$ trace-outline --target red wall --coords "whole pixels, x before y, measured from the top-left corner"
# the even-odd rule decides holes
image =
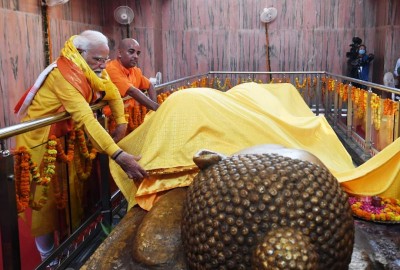
[[[242,71],[266,71],[266,38],[265,25],[260,20],[260,14],[265,7],[274,6],[278,11],[277,19],[268,24],[268,35],[271,67],[273,71],[327,71],[338,74],[346,74],[346,55],[353,36],[360,36],[367,46],[368,51],[375,54],[371,74],[374,82],[382,83],[383,74],[393,69],[397,58],[400,57],[400,43],[394,42],[400,39],[400,3],[395,0],[351,0],[347,1],[333,0],[193,0],[150,0],[146,1],[134,0],[70,0],[67,4],[48,8],[52,59],[54,59],[67,38],[86,29],[96,29],[104,32],[111,40],[111,57],[115,57],[115,47],[121,38],[129,36],[136,38],[140,43],[143,51],[139,65],[148,77],[154,76],[157,71],[162,71],[164,82],[185,76],[203,73],[211,70]],[[45,67],[41,8],[38,0],[2,0],[0,4],[0,85],[2,104],[0,111],[0,129],[19,122],[12,113],[14,105],[25,90],[33,83],[40,72]],[[114,9],[120,5],[128,5],[134,10],[135,18],[129,28],[116,22],[113,16]]]

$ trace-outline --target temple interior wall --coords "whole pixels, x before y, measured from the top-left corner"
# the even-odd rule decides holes
[[[272,71],[324,71],[346,75],[347,70],[346,55],[354,36],[362,38],[367,47],[367,53],[374,53],[375,58],[371,66],[371,81],[382,84],[383,74],[394,69],[395,63],[400,54],[400,43],[395,41],[400,40],[400,3],[395,0],[352,0],[348,1],[332,0],[181,0],[151,0],[147,1],[133,0],[71,0],[66,4],[47,8],[50,48],[48,52],[51,61],[55,59],[67,38],[86,29],[100,30],[110,38],[110,58],[115,57],[116,47],[120,39],[126,37],[136,38],[142,46],[142,54],[139,65],[146,76],[151,77],[158,71],[162,72],[164,81],[174,80],[186,76],[219,70],[232,71],[265,71],[267,67],[267,49],[269,46],[269,58]],[[0,32],[2,36],[0,43],[0,91],[1,95],[0,128],[15,124],[19,122],[12,112],[15,104],[27,88],[31,86],[45,65],[46,54],[41,0],[0,0]],[[135,16],[133,22],[128,26],[118,24],[114,19],[113,11],[119,5],[126,5],[132,8]],[[266,26],[259,20],[263,8],[272,6],[278,9],[278,18]]]

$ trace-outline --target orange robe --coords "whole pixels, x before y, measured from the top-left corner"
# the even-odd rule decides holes
[[[125,97],[127,90],[132,86],[139,89],[148,89],[150,86],[150,82],[142,73],[141,69],[137,67],[127,69],[116,59],[107,63],[106,70],[114,84],[116,85],[122,97]]]
[[[137,67],[133,67],[128,69],[123,66],[117,58],[107,63],[106,70],[109,75],[111,80],[117,87],[120,93],[121,97],[127,96],[127,92],[130,87],[137,88],[141,90],[146,90],[150,88],[150,82],[142,73],[141,69]],[[135,116],[135,109],[137,111],[138,106],[135,107],[135,102],[139,105],[135,99],[131,98],[124,101],[125,109],[125,115],[129,123],[127,131],[127,134],[131,132],[135,127],[133,123]],[[110,120],[108,123],[110,132],[112,132],[114,128],[113,119],[109,118]],[[106,106],[103,110],[103,112],[107,117],[110,117],[110,110]]]

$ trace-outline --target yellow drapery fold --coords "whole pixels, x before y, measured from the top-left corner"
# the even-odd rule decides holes
[[[338,173],[335,175],[341,183],[344,190],[350,194],[368,196],[379,195],[385,197],[400,198],[400,138],[396,138],[398,139],[385,148],[375,156],[355,169]]]
[[[208,88],[192,88],[173,93],[160,107],[156,112],[150,112],[142,125],[131,133],[119,143],[120,147],[132,154],[143,156],[139,162],[151,175],[150,179],[145,179],[138,189],[120,168],[111,160],[110,165],[110,170],[117,184],[128,200],[130,208],[137,202],[145,209],[150,210],[155,193],[173,188],[190,184],[196,173],[193,155],[202,149],[212,150],[228,156],[242,149],[256,145],[265,144],[279,144],[289,148],[294,148],[308,151],[317,156],[334,175],[347,175],[346,180],[339,179],[339,181],[350,181],[356,173],[350,156],[324,117],[314,115],[294,86],[290,84],[266,84],[246,83],[235,86],[227,92],[223,92]]]

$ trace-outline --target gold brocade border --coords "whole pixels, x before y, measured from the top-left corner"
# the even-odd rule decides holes
[[[162,168],[150,170],[147,171],[150,177],[151,176],[157,176],[173,174],[180,174],[195,173],[199,171],[198,167],[195,165],[191,166],[186,166],[170,168]]]

